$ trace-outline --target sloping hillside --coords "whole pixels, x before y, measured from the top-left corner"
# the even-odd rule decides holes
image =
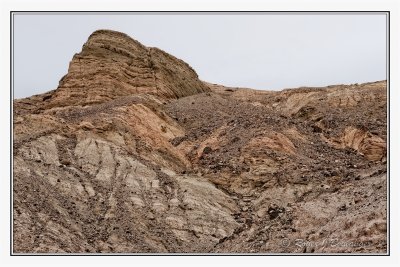
[[[386,133],[386,81],[361,84],[329,86],[325,88],[301,88],[278,91],[264,91],[226,87],[201,81],[193,69],[184,62],[156,48],[148,48],[124,34],[100,29],[91,35],[79,54],[74,55],[67,74],[62,78],[56,90],[29,98],[14,100],[13,245],[15,253],[71,252],[76,253],[137,253],[181,253],[185,252],[208,253],[279,253],[386,252],[386,214],[387,208]]]

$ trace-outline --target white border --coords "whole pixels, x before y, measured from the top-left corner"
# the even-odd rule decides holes
[[[62,10],[69,11],[92,10],[103,11],[114,10],[149,11],[153,10],[162,11],[233,11],[237,10],[244,11],[258,10],[263,11],[285,10],[324,11],[391,11],[391,54],[390,65],[391,104],[390,115],[391,141],[390,145],[391,209],[391,256],[368,256],[364,257],[356,256],[340,256],[286,257],[282,256],[262,257],[224,257],[177,257],[173,256],[163,257],[113,257],[109,256],[93,257],[58,257],[25,257],[9,256],[10,250],[9,243],[10,233],[9,225],[10,221],[9,208],[10,149],[3,150],[0,161],[3,173],[0,180],[1,197],[0,202],[1,212],[0,231],[1,240],[0,247],[1,265],[14,265],[50,264],[55,265],[87,264],[108,265],[117,263],[135,264],[140,263],[148,265],[150,261],[156,264],[176,266],[178,262],[193,265],[216,264],[227,265],[272,264],[290,263],[296,265],[332,264],[365,265],[372,265],[400,264],[399,253],[399,232],[395,226],[399,224],[398,204],[399,200],[398,192],[399,184],[397,179],[398,168],[395,164],[400,160],[396,152],[399,151],[399,142],[395,140],[399,134],[397,110],[396,99],[400,100],[398,87],[399,61],[398,49],[399,45],[399,5],[397,1],[382,0],[368,1],[347,0],[341,3],[336,3],[323,1],[283,0],[272,3],[262,3],[258,1],[196,1],[169,1],[155,0],[127,2],[119,0],[94,1],[86,0],[35,1],[21,0],[4,0],[0,2],[1,51],[1,89],[0,105],[5,112],[0,113],[2,123],[7,126],[1,132],[0,145],[4,148],[10,148],[10,123],[9,119],[10,103],[10,60],[10,11],[43,11]]]

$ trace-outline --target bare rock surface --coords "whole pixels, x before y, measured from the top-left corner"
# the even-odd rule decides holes
[[[184,62],[156,48],[148,48],[124,34],[106,30],[93,32],[79,54],[74,55],[67,74],[62,78],[58,88],[45,94],[14,100],[13,229],[13,248],[15,253],[187,253],[385,253],[387,228],[386,111],[386,81],[347,85],[337,85],[320,88],[299,88],[280,91],[261,91],[244,88],[232,88],[200,81],[192,68]]]

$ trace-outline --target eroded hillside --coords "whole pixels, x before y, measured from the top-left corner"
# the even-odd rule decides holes
[[[13,244],[15,253],[71,252],[75,253],[102,252],[151,253],[182,252],[212,253],[327,252],[386,252],[387,173],[386,168],[386,82],[331,86],[324,88],[302,88],[279,91],[261,91],[228,87],[202,82],[186,63],[156,48],[147,48],[124,34],[100,29],[91,35],[80,53],[73,57],[68,72],[56,90],[29,98],[14,100]]]

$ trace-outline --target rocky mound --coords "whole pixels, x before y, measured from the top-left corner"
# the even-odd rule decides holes
[[[279,92],[232,88],[202,82],[187,64],[156,48],[147,48],[124,34],[101,29],[92,34],[80,53],[73,57],[68,72],[56,90],[24,99],[14,100],[13,245],[14,253],[74,252],[128,252],[156,253],[169,252],[227,253],[314,252],[386,252],[386,187],[386,82],[284,90]]]
[[[84,45],[81,52],[75,55],[70,63],[68,73],[62,78],[56,91],[46,97],[46,107],[54,107],[76,105],[88,105],[101,103],[124,96],[141,93],[151,94],[167,98],[177,98],[208,91],[210,89],[200,81],[196,73],[188,64],[157,48],[148,48],[123,33],[106,30],[98,30],[92,34]]]

